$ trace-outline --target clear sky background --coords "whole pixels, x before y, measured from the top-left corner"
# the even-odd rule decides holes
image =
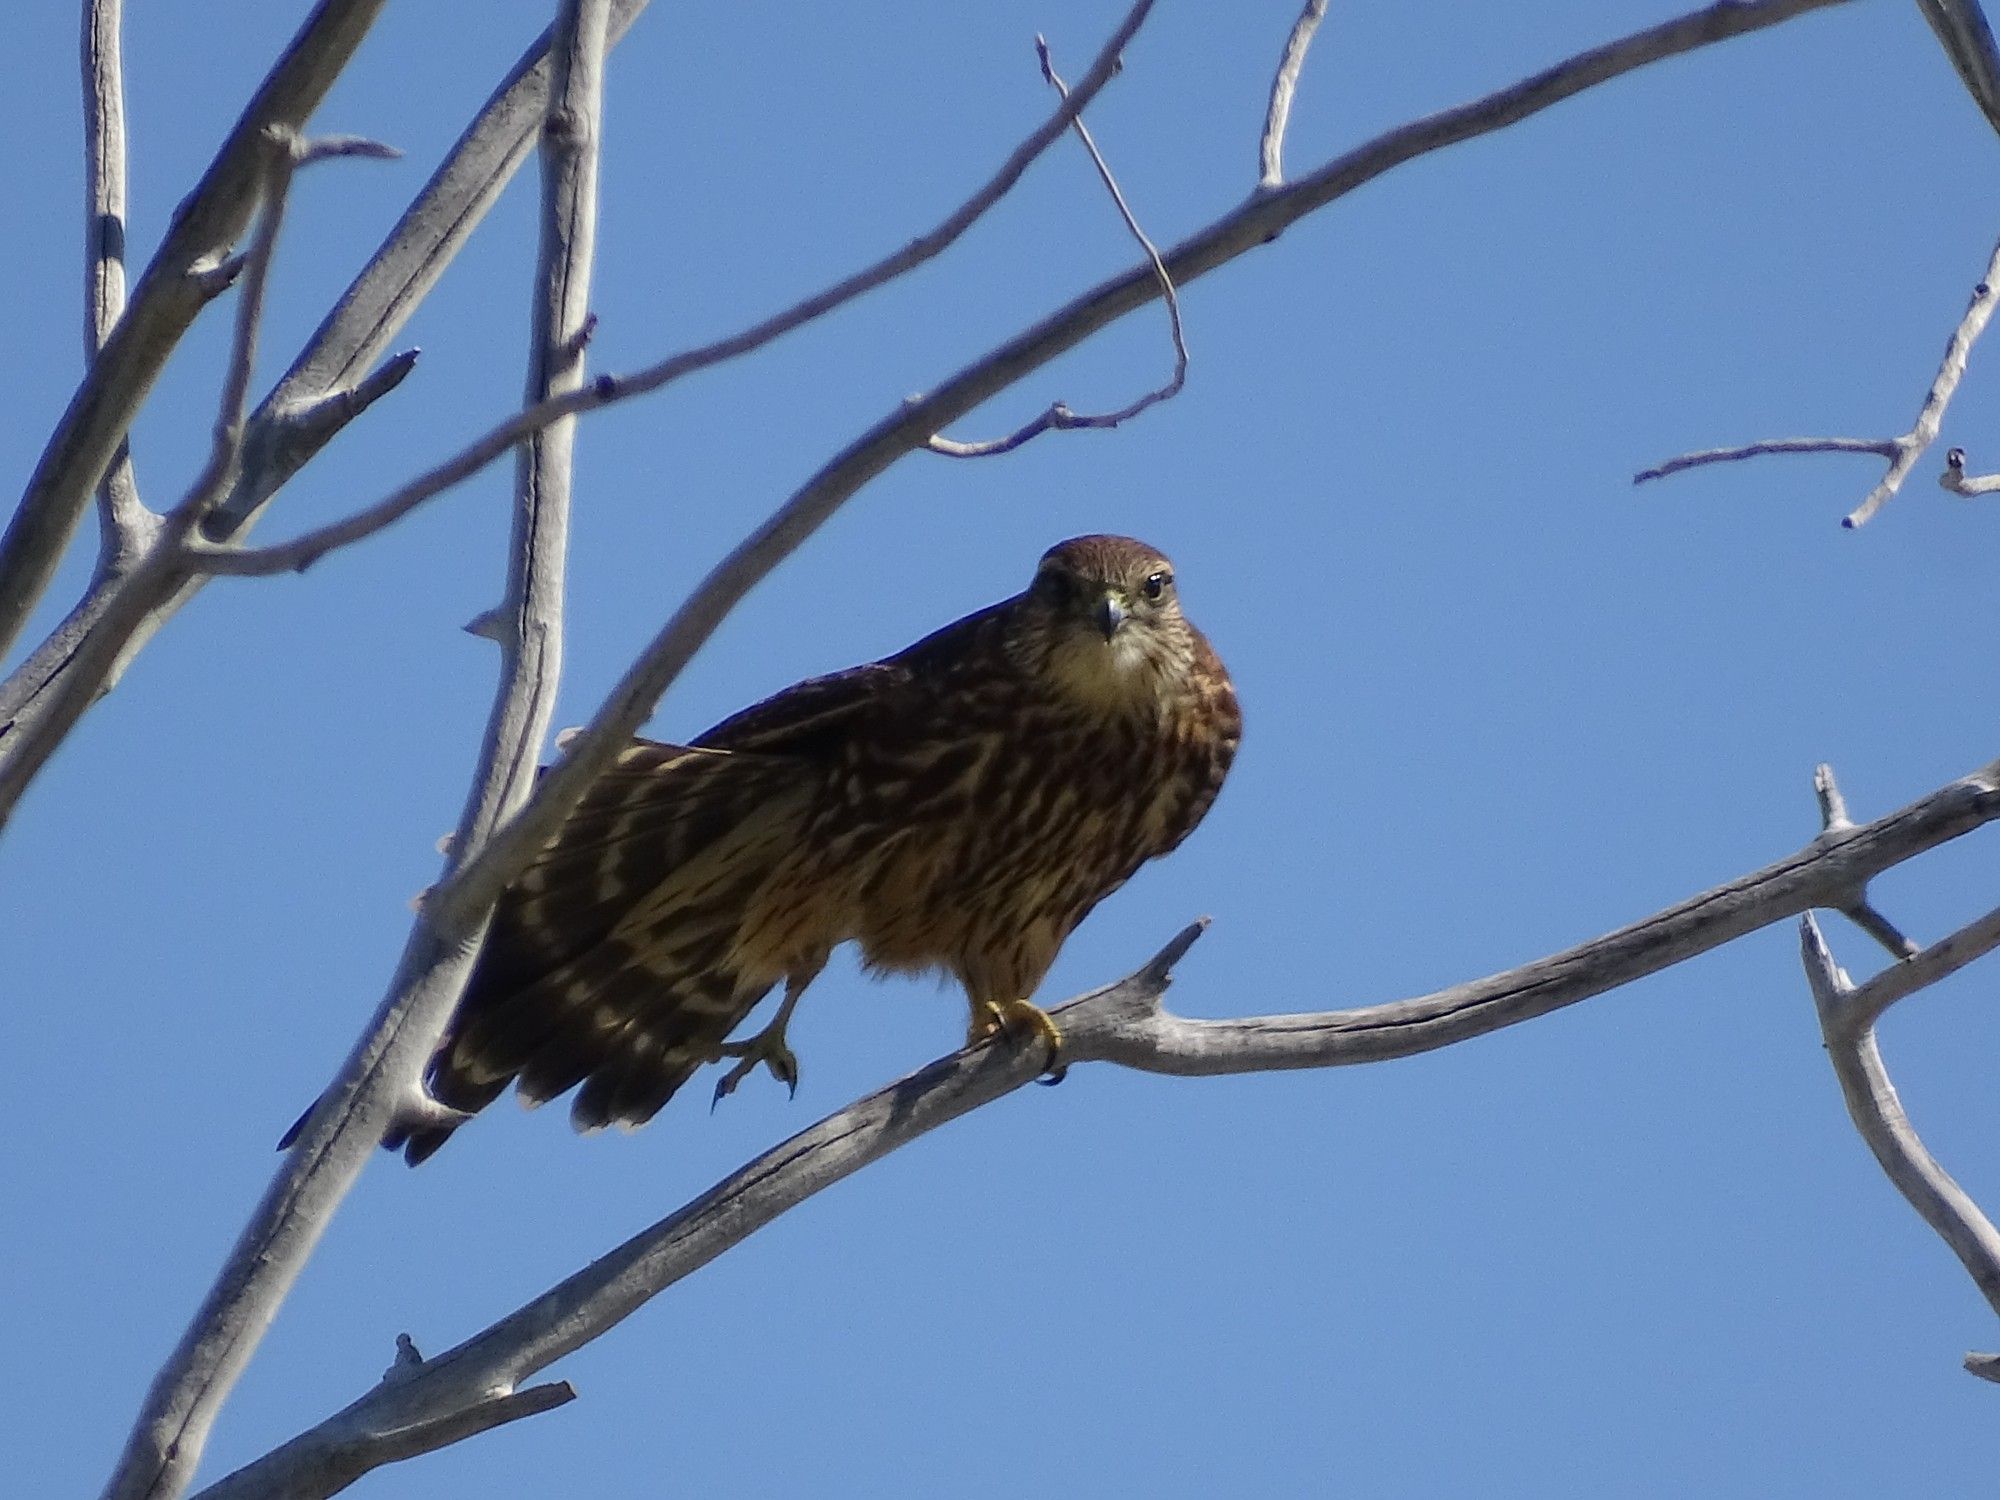
[[[1187,291],[1188,389],[1120,432],[1049,436],[1002,460],[905,459],[753,595],[662,705],[652,731],[682,737],[799,677],[874,658],[1023,585],[1047,544],[1082,531],[1131,531],[1176,557],[1186,604],[1234,670],[1249,720],[1239,768],[1200,834],[1100,909],[1065,949],[1045,1000],[1126,974],[1197,913],[1215,918],[1171,995],[1188,1014],[1228,1015],[1373,1004],[1512,966],[1639,917],[1792,851],[1817,831],[1810,772],[1830,759],[1859,818],[1878,816],[1991,759],[1999,507],[1944,497],[1933,462],[1863,531],[1837,525],[1880,473],[1869,458],[1769,459],[1633,490],[1633,471],[1685,449],[1805,431],[1880,436],[1907,426],[2000,227],[2000,150],[1912,6],[1877,0],[1672,61],[1376,182]],[[362,1481],[365,1495],[1241,1494],[1874,1496],[1990,1487],[2000,1396],[1957,1364],[2000,1334],[1960,1267],[1892,1192],[1846,1121],[1787,925],[1547,1019],[1412,1061],[1333,1072],[1187,1082],[1086,1067],[940,1131],[792,1213],[554,1370],[582,1392],[574,1405]],[[170,625],[42,777],[0,846],[0,1255],[9,1483],[23,1496],[94,1493],[141,1397],[275,1165],[272,1142],[333,1071],[377,999],[464,794],[496,657],[458,627],[499,597],[509,476],[505,465],[307,577],[216,584]],[[1031,37],[1077,74],[1123,8],[1114,2],[740,6],[659,1],[611,61],[595,367],[623,370],[745,324],[932,225],[1049,110]],[[218,1426],[202,1479],[216,1478],[365,1391],[405,1330],[429,1353],[472,1333],[794,1130],[957,1044],[964,1002],[923,982],[868,983],[838,960],[801,1009],[797,1100],[761,1076],[711,1116],[700,1080],[642,1134],[573,1138],[560,1112],[494,1108],[420,1172],[382,1156],[349,1199]],[[580,721],[689,585],[832,451],[893,406],[1136,256],[1082,153],[1067,141],[941,262],[763,354],[588,420],[580,433],[565,724]],[[404,0],[389,9],[315,124],[398,143],[404,162],[330,164],[300,181],[278,264],[262,384],[274,377],[552,7]],[[408,331],[419,369],[286,491],[263,536],[334,518],[456,447],[518,400],[532,254],[533,172],[524,173]],[[81,181],[73,6],[37,2],[12,16],[0,100],[12,213],[0,329],[14,366],[0,472],[24,481],[79,369]],[[1091,118],[1136,210],[1166,244],[1240,201],[1292,0],[1160,7]],[[1302,84],[1288,159],[1296,169],[1672,12],[1664,3],[1436,4],[1336,4]],[[133,263],[140,263],[305,6],[186,0],[130,14]],[[2000,1028],[1991,962],[1898,1008],[1882,1040],[1916,1125],[1966,1187],[2000,1209],[1993,1089]],[[957,432],[990,436],[1058,398],[1102,409],[1161,381],[1170,355],[1157,306],[1027,381]],[[214,315],[186,342],[135,433],[141,486],[156,505],[179,494],[204,454],[226,329]],[[1922,940],[1989,907],[2000,870],[1989,833],[1882,880],[1879,903]],[[2000,344],[1980,350],[1944,437],[2000,464]],[[1857,973],[1881,956],[1836,918],[1834,950]]]

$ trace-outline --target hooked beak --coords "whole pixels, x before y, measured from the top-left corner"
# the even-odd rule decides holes
[[[1126,610],[1115,597],[1107,594],[1094,605],[1090,617],[1108,643],[1126,618]]]

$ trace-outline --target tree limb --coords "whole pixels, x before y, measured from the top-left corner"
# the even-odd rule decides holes
[[[1877,439],[1843,437],[1775,439],[1737,447],[1702,450],[1678,456],[1634,475],[1635,485],[1696,467],[1779,453],[1850,452],[1871,454],[1889,460],[1886,475],[1842,521],[1850,530],[1866,523],[1901,487],[1921,457],[1938,436],[1944,414],[1965,373],[1969,353],[1993,314],[1996,294],[2000,294],[2000,242],[1996,244],[1982,279],[1975,286],[1966,312],[1948,340],[1944,357],[1910,430],[1898,437]],[[1960,465],[1949,466],[1942,484],[1963,494],[1971,492],[1952,484],[1952,472],[1962,467],[1962,451]]]
[[[127,154],[122,65],[122,0],[88,0],[83,9],[81,56],[83,78],[86,212],[85,237],[86,356],[94,361],[126,306],[125,260],[127,183]],[[98,493],[100,531],[99,570],[106,573],[127,567],[152,537],[157,520],[141,501],[127,443],[121,439]]]
[[[442,940],[421,915],[378,1015],[312,1113],[175,1351],[157,1377],[105,1493],[106,1500],[173,1500],[192,1477],[216,1415],[326,1225],[404,1103],[420,1091],[419,1077],[465,985],[491,910],[471,914],[458,940]],[[561,653],[562,569],[569,497],[570,434],[553,428],[521,462],[509,570],[502,675],[457,844],[473,851],[527,794],[555,698]],[[596,154],[601,128],[602,72],[610,0],[566,0],[557,28],[556,65],[545,132],[544,229],[527,397],[532,402],[580,379],[582,347],[575,335],[586,315],[595,215]],[[520,1409],[496,1407],[460,1414],[466,1431],[479,1430],[538,1408],[530,1401]]]
[[[1166,1075],[1215,1075],[1349,1065],[1405,1057],[1515,1025],[1613,989],[1842,895],[1876,874],[2000,816],[2000,761],[1868,825],[1830,830],[1794,855],[1598,939],[1515,969],[1415,998],[1349,1010],[1212,1020],[1175,1016],[1161,1003],[1172,971],[1207,924],[1187,927],[1138,973],[1052,1010],[1062,1030],[1065,1064],[1107,1062]],[[1016,1047],[1002,1040],[982,1043],[947,1057],[827,1117],[765,1153],[693,1201],[456,1348],[413,1369],[405,1383],[375,1389],[336,1416],[204,1492],[200,1500],[329,1494],[301,1480],[370,1433],[441,1423],[519,1388],[523,1381],[614,1327],[637,1308],[797,1204],[930,1130],[1016,1090],[1039,1075],[1044,1061],[1040,1045]],[[1969,961],[1973,944],[1962,937],[1930,966]],[[1980,925],[2000,942],[2000,914]]]
[[[933,435],[926,445],[931,452],[958,458],[994,456],[1010,452],[1048,430],[1110,429],[1179,394],[1185,384],[1189,360],[1178,294],[1156,247],[1137,220],[1080,113],[1070,122],[1129,232],[1147,257],[1157,278],[1166,307],[1175,359],[1170,381],[1111,413],[1080,416],[1062,402],[1053,403],[1046,411],[1012,433],[990,441],[960,442]],[[1043,77],[1067,102],[1071,91],[1055,71],[1045,38],[1036,36],[1036,49]]]
[[[272,127],[301,130],[372,24],[384,0],[321,0],[247,106],[200,183],[182,203],[163,243],[134,289],[130,303],[64,413],[4,534],[0,534],[0,655],[9,649],[46,588],[92,494],[111,465],[135,415],[167,358],[208,298],[196,274],[223,259],[250,221],[259,197],[264,134]]]
[[[478,907],[550,838],[568,811],[651,713],[658,700],[734,606],[872,479],[998,392],[1162,293],[1149,261],[1093,288],[957,373],[927,395],[909,399],[838,453],[711,570],[625,673],[517,818],[440,892],[443,899]],[[1505,89],[1391,130],[1276,192],[1259,195],[1177,245],[1163,257],[1171,282],[1180,287],[1276,237],[1292,223],[1411,159],[1506,127],[1617,76],[1682,52],[1768,27],[1846,0],[1758,0],[1713,5],[1579,54]]]
[[[1934,982],[2000,944],[2000,911],[1995,911],[1856,988],[1836,964],[1816,922],[1809,913],[1799,923],[1802,954],[1827,1050],[1852,1121],[1892,1184],[1956,1254],[1994,1311],[2000,1314],[2000,1233],[1967,1193],[1933,1157],[1912,1126],[1882,1060],[1874,1028],[1882,1012],[1896,1000]],[[1965,1357],[1965,1368],[1984,1379],[2000,1379],[2000,1355],[1973,1353]]]
[[[1267,191],[1283,185],[1282,153],[1295,91],[1309,47],[1328,10],[1328,0],[1306,0],[1303,10],[1290,32],[1273,81],[1259,153],[1260,165],[1259,188]]]
[[[400,383],[416,361],[414,350],[374,364],[435,283],[524,159],[547,110],[550,34],[545,32],[509,73],[288,371],[246,422],[240,477],[229,495],[210,514],[195,536],[221,540],[244,533],[283,485],[357,415]],[[114,682],[157,630],[206,583],[208,576],[178,562],[150,578],[143,594],[124,587],[126,579],[100,575],[66,618],[0,687],[0,780],[26,736],[47,735],[51,747]],[[647,0],[615,0],[608,41],[616,42],[645,7]],[[13,793],[0,792],[0,825],[45,756],[17,774]]]
[[[399,1380],[385,1381],[334,1417],[203,1491],[197,1500],[246,1500],[280,1495],[297,1500],[334,1494],[318,1478],[332,1467],[328,1455],[365,1454],[370,1468],[406,1453],[375,1457],[377,1435],[411,1431],[445,1433],[450,1423],[516,1391],[534,1373],[606,1332],[662,1291],[716,1258],[786,1211],[940,1125],[1031,1083],[1043,1070],[1041,1046],[1016,1047],[1001,1038],[955,1053],[833,1114],[755,1159],[699,1197],[444,1355],[407,1367]],[[1065,1022],[1083,1006],[1157,1006],[1176,964],[1205,927],[1200,922],[1182,931],[1137,974],[1062,1008]],[[444,1435],[418,1452],[458,1440]]]
[[[184,499],[159,522],[145,550],[121,569],[101,571],[98,583],[105,589],[102,610],[93,627],[78,638],[68,672],[52,684],[52,693],[29,724],[16,726],[0,746],[0,830],[4,828],[23,792],[97,695],[98,685],[116,673],[123,651],[163,588],[169,587],[185,546],[238,480],[245,443],[247,395],[253,372],[268,279],[292,179],[300,166],[338,157],[391,155],[390,148],[345,136],[323,143],[300,139],[289,127],[273,126],[263,134],[263,206],[252,247],[242,256],[242,284],[209,457]]]

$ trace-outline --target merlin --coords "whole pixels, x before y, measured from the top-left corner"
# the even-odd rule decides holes
[[[1027,590],[949,625],[885,660],[801,682],[723,721],[685,746],[636,740],[589,790],[545,848],[503,894],[467,989],[425,1074],[432,1098],[469,1115],[513,1085],[529,1105],[577,1090],[570,1113],[579,1130],[648,1122],[700,1066],[733,1058],[718,1099],[760,1063],[795,1088],[798,1067],[784,1036],[795,1005],[838,945],[853,940],[871,973],[941,972],[958,980],[971,1003],[970,1040],[1003,1031],[1060,1053],[1060,1030],[1030,999],[1075,926],[1146,861],[1172,851],[1199,823],[1216,797],[1239,743],[1241,714],[1223,663],[1181,610],[1171,563],[1154,548],[1127,537],[1093,534],[1050,548]],[[413,1165],[434,1154],[455,1127],[425,1125],[391,1134]],[[780,981],[784,997],[771,1023],[746,1041],[728,1037]]]

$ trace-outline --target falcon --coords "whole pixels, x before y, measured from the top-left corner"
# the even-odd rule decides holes
[[[703,1064],[734,1059],[715,1096],[727,1094],[760,1063],[795,1089],[798,1068],[785,1036],[795,1005],[838,945],[853,941],[871,973],[941,972],[958,980],[971,1003],[970,1041],[1000,1033],[1046,1044],[1052,1069],[1060,1059],[1061,1031],[1030,999],[1074,927],[1145,862],[1175,849],[1210,809],[1238,748],[1241,714],[1223,663],[1181,610],[1171,563],[1154,548],[1127,537],[1092,534],[1050,548],[1025,591],[957,621],[884,660],[801,682],[725,720],[684,746],[636,740],[593,785],[545,848],[503,894],[466,991],[426,1071],[433,1099],[470,1115],[513,1086],[530,1106],[577,1089],[570,1114],[578,1130],[646,1123]],[[442,1146],[457,1123],[399,1129],[384,1141],[416,1165]],[[745,1041],[727,1038],[780,982],[784,997],[769,1025]]]

